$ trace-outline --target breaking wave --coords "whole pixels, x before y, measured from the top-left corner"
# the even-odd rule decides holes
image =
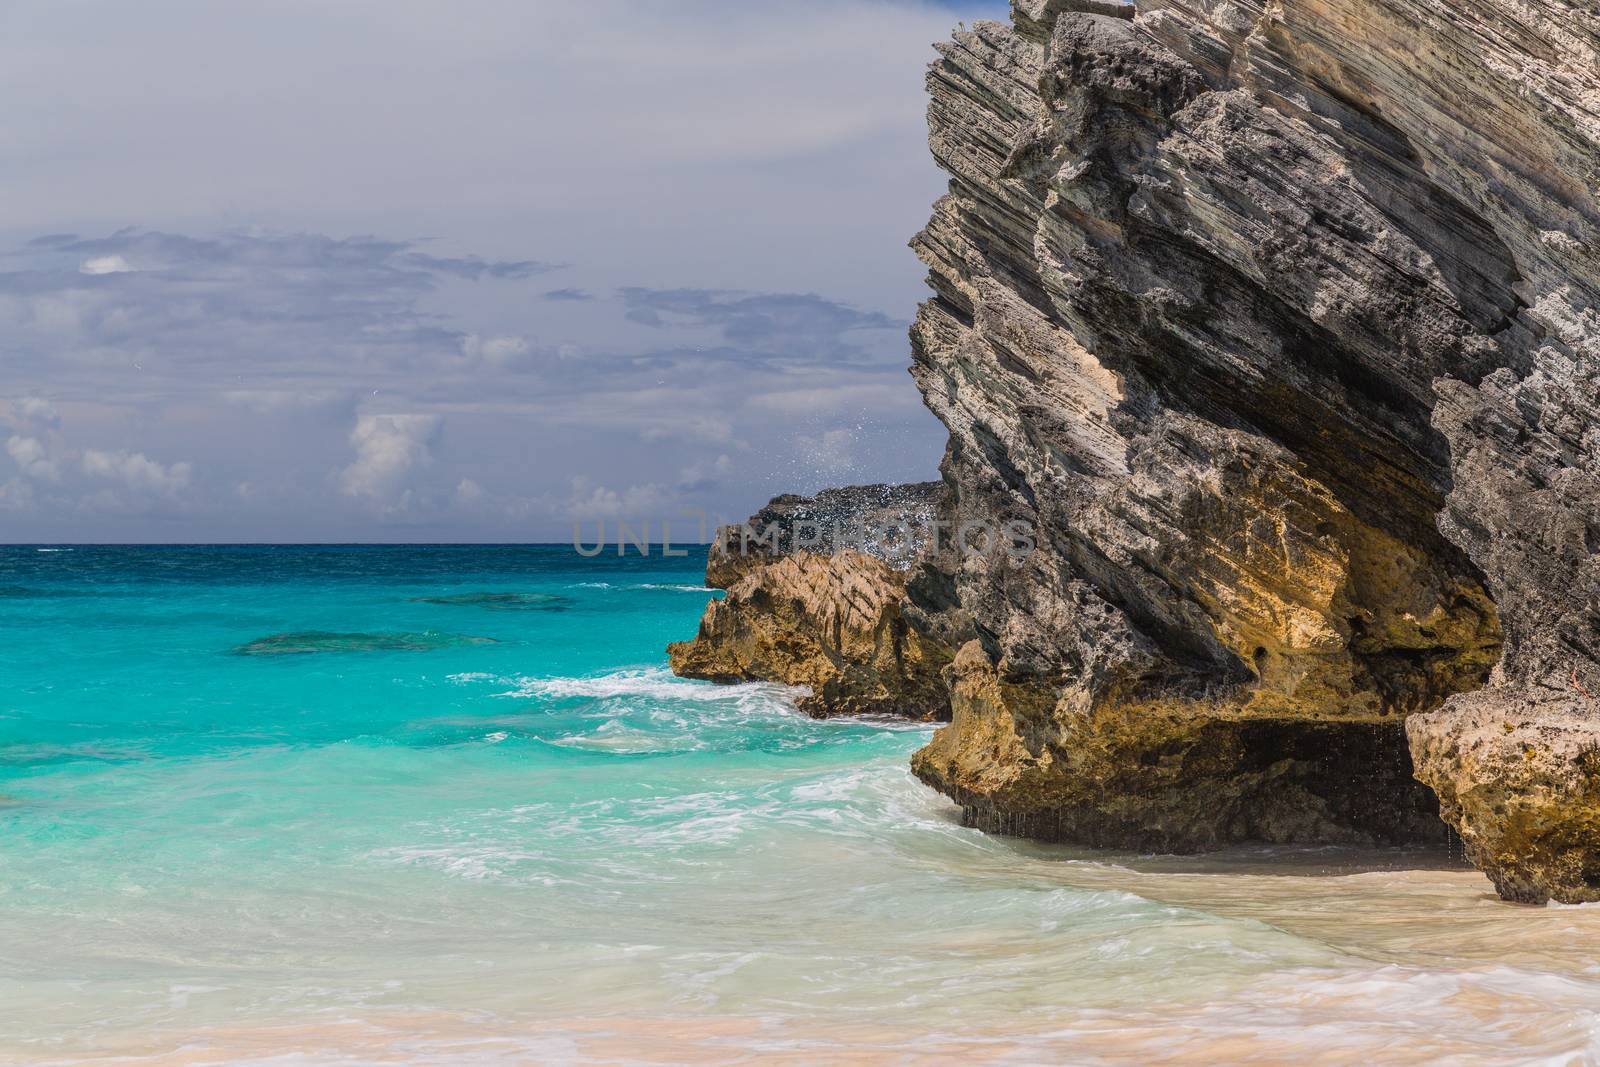
[[[793,700],[808,693],[806,689],[766,683],[746,683],[728,685],[678,678],[665,666],[625,669],[593,676],[538,678],[522,677],[507,680],[515,688],[496,695],[518,698],[587,699],[610,699],[626,697],[639,697],[662,701],[724,702],[775,701],[785,706],[792,706]]]

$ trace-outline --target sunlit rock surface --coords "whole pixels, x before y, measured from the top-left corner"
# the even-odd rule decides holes
[[[933,539],[934,506],[943,488],[939,482],[906,486],[867,486],[828,490],[814,497],[780,496],[744,524],[720,528],[709,555],[707,583],[728,593],[708,605],[695,639],[669,646],[672,669],[681,676],[725,682],[760,680],[810,688],[799,705],[811,715],[882,714],[929,720],[948,717],[948,699],[940,672],[950,655],[937,642],[910,628],[904,610],[907,569]]]
[[[1180,849],[1236,840],[1400,840],[1439,832],[1410,779],[1403,723],[1429,739],[1420,772],[1503,893],[1528,900],[1588,876],[1600,839],[1578,819],[1561,831],[1565,860],[1547,863],[1535,838],[1497,825],[1517,806],[1471,799],[1481,768],[1448,740],[1489,702],[1514,707],[1555,789],[1497,778],[1530,811],[1585,795],[1581,764],[1556,754],[1600,725],[1571,712],[1600,682],[1596,373],[1599,345],[1596,185],[1600,185],[1600,23],[1591,5],[1568,2],[1368,0],[1138,4],[1018,0],[1012,26],[983,22],[944,45],[930,73],[930,145],[953,181],[916,244],[935,292],[914,327],[915,376],[931,408],[948,426],[946,519],[1004,515],[1036,524],[1041,548],[1025,561],[937,556],[911,581],[913,620],[953,648],[954,721],[915,761],[918,774],[959,801],[974,824],[1033,836]],[[1561,721],[1561,746],[1535,740],[1545,715]]]
[[[756,679],[808,687],[812,693],[799,701],[802,709],[818,717],[842,714],[888,714],[927,719],[943,717],[948,701],[938,673],[948,656],[907,624],[902,611],[905,575],[872,557],[848,550],[830,556],[802,551],[751,571],[729,588],[726,598],[709,604],[695,640],[669,646],[672,669],[681,676],[727,682]]]
[[[1446,819],[1459,831],[1469,859],[1488,873],[1503,898],[1529,903],[1600,901],[1600,708],[1591,701],[1542,700],[1524,690],[1498,688],[1454,698],[1443,712],[1413,717],[1407,724],[1418,775],[1438,792]]]

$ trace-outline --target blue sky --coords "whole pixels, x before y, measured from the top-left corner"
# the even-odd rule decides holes
[[[933,477],[944,436],[907,377],[906,325],[923,295],[923,270],[905,246],[944,186],[925,149],[923,68],[957,20],[1004,16],[1004,4],[813,0],[800,4],[633,0],[479,0],[457,4],[384,0],[249,3],[16,0],[0,7],[0,82],[16,106],[0,117],[9,160],[0,210],[0,336],[7,373],[0,395],[0,540],[565,540],[573,522],[695,513],[736,519],[775,493],[857,481]]]

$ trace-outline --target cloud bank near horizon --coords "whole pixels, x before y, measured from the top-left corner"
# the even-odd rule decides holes
[[[923,144],[921,69],[957,17],[1004,14],[1001,5],[826,1],[802,6],[610,0],[584,5],[479,0],[470,20],[431,5],[354,0],[338,12],[295,2],[254,11],[167,0],[137,8],[91,1],[97,18],[26,0],[6,8],[0,77],[46,106],[0,118],[17,162],[0,215],[0,308],[9,372],[0,401],[0,538],[7,540],[564,540],[573,519],[640,518],[692,510],[738,519],[774,492],[932,476],[944,436],[907,379],[906,323],[922,293],[920,266],[903,246],[943,187]]]
[[[122,529],[187,540],[193,528],[227,539],[282,529],[275,537],[562,539],[574,520],[666,518],[690,510],[735,519],[744,502],[778,490],[898,473],[880,455],[916,439],[929,421],[904,374],[906,321],[811,294],[633,287],[585,295],[585,314],[608,321],[607,342],[544,340],[542,303],[526,297],[561,267],[540,261],[436,256],[417,243],[304,234],[238,233],[208,237],[128,230],[90,239],[58,234],[0,253],[0,324],[10,339],[12,396],[0,409],[0,433],[12,469],[0,478],[0,516],[13,540],[122,539]],[[501,290],[496,302],[523,310],[499,320],[506,332],[472,332],[439,306],[462,283]]]

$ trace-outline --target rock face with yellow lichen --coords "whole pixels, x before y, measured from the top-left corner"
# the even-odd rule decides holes
[[[1459,830],[1471,859],[1488,873],[1503,898],[1533,903],[1556,899],[1570,904],[1600,900],[1600,709],[1590,700],[1498,687],[1452,699],[1446,710],[1407,721],[1418,774],[1438,792],[1446,818]]]
[[[1028,554],[929,544],[907,578],[900,616],[941,671],[953,719],[913,761],[917,775],[959,802],[972,825],[1047,839],[1181,851],[1237,841],[1402,841],[1442,836],[1441,814],[1509,900],[1600,900],[1600,531],[1600,10],[1589,0],[1078,0],[1013,0],[1012,24],[985,22],[943,44],[930,71],[930,147],[952,182],[915,244],[934,290],[912,329],[915,382],[950,432],[937,523],[1020,524],[1036,547]],[[795,628],[836,621],[856,563],[799,559],[773,588],[809,591],[778,602]],[[701,638],[746,649],[760,582],[740,593],[736,618],[707,617]],[[892,593],[885,587],[851,625],[859,635]],[[845,659],[877,657],[878,642],[855,641]]]
[[[1406,840],[1439,832],[1434,798],[1410,785],[1413,765],[1506,896],[1581,898],[1600,878],[1588,753],[1600,735],[1577,690],[1600,691],[1599,544],[1600,209],[1600,19],[1584,0],[1140,0],[1015,0],[1012,26],[983,22],[943,46],[929,76],[931,148],[953,181],[915,245],[935,291],[913,327],[916,381],[952,434],[944,465],[947,520],[1002,516],[1034,525],[1041,549],[1026,559],[932,556],[910,583],[912,620],[959,653],[949,670],[954,719],[914,761],[918,775],[959,801],[973,824],[1040,837],[1180,850],[1235,840]],[[1470,743],[1499,707],[1507,726]]]

